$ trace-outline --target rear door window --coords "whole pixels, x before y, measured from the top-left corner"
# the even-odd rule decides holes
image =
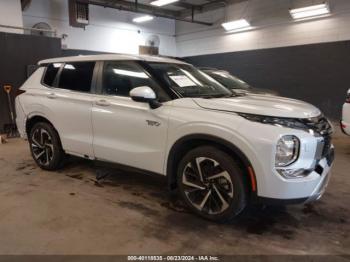
[[[50,87],[52,87],[54,86],[54,82],[56,78],[56,76],[62,64],[63,63],[52,63],[54,64],[49,64],[46,69],[45,74],[43,81],[44,84]]]
[[[60,72],[60,77],[58,87],[64,89],[81,92],[90,92],[91,88],[92,81],[95,62],[74,62],[70,63],[65,63],[61,73]]]

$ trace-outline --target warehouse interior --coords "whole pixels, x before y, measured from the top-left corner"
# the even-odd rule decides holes
[[[341,132],[342,109],[349,86],[350,42],[350,0],[180,0],[157,6],[146,0],[0,0],[0,200],[0,255],[226,255],[301,255],[305,259],[326,259],[323,261],[348,261],[350,253],[349,200],[350,137]],[[314,203],[284,207],[259,205],[253,206],[231,224],[218,224],[193,216],[179,198],[166,191],[166,180],[161,177],[117,168],[108,164],[72,157],[62,170],[51,172],[39,169],[31,157],[27,141],[17,137],[6,137],[7,127],[14,123],[15,101],[19,89],[30,75],[35,71],[40,60],[59,57],[94,55],[100,54],[152,55],[177,59],[201,68],[213,68],[226,71],[257,88],[272,90],[281,96],[304,101],[318,107],[334,126],[333,140],[336,154],[331,180],[323,197]],[[290,11],[311,5],[326,5],[329,13],[305,19],[294,19]],[[243,20],[249,24],[237,29],[226,30],[222,24]],[[6,85],[11,87],[10,93],[5,91]]]

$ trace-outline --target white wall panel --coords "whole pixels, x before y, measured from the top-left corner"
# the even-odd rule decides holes
[[[332,15],[325,18],[295,22],[290,16],[288,10],[293,7],[299,7],[307,4],[318,3],[318,0],[298,0],[294,1],[278,0],[250,0],[248,4],[244,2],[230,6],[226,9],[226,20],[232,20],[245,18],[250,21],[254,29],[249,31],[237,33],[227,33],[221,26],[224,16],[224,10],[220,9],[206,14],[198,15],[197,19],[208,20],[215,18],[215,25],[211,27],[196,25],[186,24],[182,22],[176,22],[176,33],[177,55],[181,57],[215,53],[229,52],[298,45],[349,40],[350,40],[350,0],[330,0]]]
[[[52,28],[56,30],[58,35],[66,34],[69,36],[62,42],[70,49],[80,49],[105,52],[109,52],[138,54],[138,46],[145,44],[147,37],[154,34],[160,37],[160,55],[176,56],[175,29],[175,21],[161,18],[156,18],[152,21],[142,24],[136,24],[132,23],[132,19],[140,14],[131,13],[114,9],[90,5],[90,23],[85,29],[70,27],[68,13],[68,1],[56,0],[33,0],[28,9],[23,14],[24,23],[26,27],[30,27],[39,22],[47,22]]]
[[[21,5],[20,0],[0,0],[0,25],[14,26],[19,27],[23,27],[23,23]],[[2,32],[19,33],[23,33],[23,30],[14,29],[6,28],[0,26],[0,31]]]

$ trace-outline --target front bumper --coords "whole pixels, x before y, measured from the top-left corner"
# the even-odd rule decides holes
[[[307,203],[315,201],[320,199],[324,193],[326,189],[331,176],[330,170],[333,164],[334,160],[334,147],[332,146],[329,151],[327,155],[322,159],[321,159],[313,172],[317,173],[319,177],[316,184],[314,180],[310,182],[314,187],[310,194],[304,197],[299,198],[283,199],[264,197],[258,197],[257,202],[265,204],[276,205],[286,205]],[[309,182],[303,182],[303,185],[295,184],[295,188],[288,186],[289,190],[299,190],[302,185],[305,189],[310,187],[306,184],[304,184]]]
[[[244,151],[251,163],[255,174],[256,184],[256,190],[253,195],[252,200],[256,199],[264,202],[292,204],[316,200],[322,196],[329,180],[330,176],[330,171],[334,157],[334,148],[331,142],[331,137],[332,129],[328,121],[322,117],[318,117],[317,121],[310,120],[310,128],[308,131],[260,123],[247,120],[241,123],[239,131],[242,136],[248,141],[250,148]],[[298,159],[290,165],[285,167],[276,167],[275,161],[276,151],[276,145],[280,138],[287,135],[292,135],[298,137],[300,144]],[[292,178],[282,174],[283,172],[291,174],[295,171],[296,177]],[[297,172],[301,172],[299,176]]]

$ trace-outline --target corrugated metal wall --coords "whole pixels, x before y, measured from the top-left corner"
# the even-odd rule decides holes
[[[10,119],[6,94],[3,89],[3,84],[9,84],[13,86],[15,90],[12,91],[12,99],[17,90],[27,78],[27,66],[35,64],[40,60],[48,58],[61,56],[61,41],[57,38],[53,38],[27,35],[4,33],[0,33],[0,132],[3,132],[3,128],[4,124],[9,123]]]

